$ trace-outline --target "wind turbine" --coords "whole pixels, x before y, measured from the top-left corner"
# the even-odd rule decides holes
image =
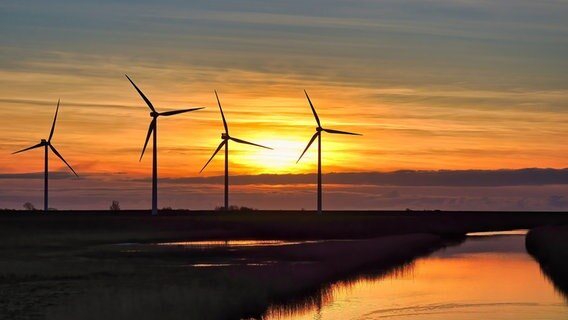
[[[229,183],[228,176],[229,172],[228,165],[228,152],[229,140],[231,140],[238,143],[251,145],[263,148],[272,150],[272,148],[253,143],[243,140],[236,138],[230,136],[228,127],[222,108],[217,92],[218,91],[214,91],[218,104],[221,114],[225,131],[221,135],[222,142],[219,145],[211,157],[203,167],[200,172],[201,173],[207,166],[215,156],[221,148],[225,147],[225,172],[224,181],[225,185],[224,194],[224,210],[227,211],[229,207]]]
[[[319,118],[313,105],[305,89],[304,92],[309,103],[314,116],[317,123],[316,131],[310,140],[307,146],[302,153],[296,162],[298,163],[302,157],[309,148],[316,138],[318,138],[318,167],[317,190],[317,210],[318,214],[322,214],[322,188],[321,165],[321,135],[322,131],[329,133],[335,134],[356,135],[361,135],[361,134],[349,132],[330,129],[324,128],[321,125]]]
[[[148,106],[150,110],[150,115],[152,119],[149,126],[148,131],[142,152],[139,161],[141,161],[151,135],[153,134],[153,157],[152,180],[152,215],[158,215],[157,204],[157,120],[159,116],[170,116],[197,110],[205,108],[201,107],[194,108],[177,110],[162,112],[157,112],[151,102],[129,77],[125,75],[130,82],[134,87]]]
[[[11,154],[15,154],[44,146],[44,212],[48,213],[48,152],[48,148],[67,165],[72,172],[77,176],[78,176],[74,170],[61,155],[51,143],[51,140],[53,136],[57,118],[60,100],[58,100],[56,111],[54,118],[49,136],[47,140],[41,139],[40,143],[30,147],[17,151]]]

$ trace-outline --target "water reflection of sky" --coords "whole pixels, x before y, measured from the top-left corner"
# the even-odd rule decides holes
[[[198,241],[191,241],[171,242],[157,243],[157,245],[164,246],[177,246],[193,248],[194,247],[198,248],[205,247],[203,248],[230,247],[252,247],[275,246],[293,245],[305,243],[315,243],[319,241],[297,241],[275,240],[200,240]]]
[[[563,298],[542,274],[539,265],[525,252],[523,235],[508,235],[506,236],[468,237],[464,243],[437,252],[426,258],[417,260],[409,267],[379,279],[366,277],[350,283],[338,283],[331,286],[319,303],[313,303],[302,308],[292,308],[282,307],[273,309],[267,319],[296,320],[319,319],[323,320],[340,319],[457,319],[461,320],[480,319],[568,319],[568,306]]]
[[[448,247],[439,251],[438,251],[431,255],[432,258],[446,258],[471,254],[493,253],[494,254],[502,253],[511,254],[519,254],[526,255],[526,251],[524,241],[525,237],[521,235],[513,235],[507,236],[468,237],[464,243],[458,246]]]

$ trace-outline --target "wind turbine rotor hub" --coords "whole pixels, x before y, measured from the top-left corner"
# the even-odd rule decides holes
[[[228,134],[224,133],[222,133],[221,136],[222,139],[228,139],[229,138]]]
[[[155,118],[159,116],[159,113],[152,111],[151,113],[150,111],[150,116]]]
[[[47,141],[46,139],[41,139],[41,143],[45,144]]]
[[[316,131],[319,132],[321,132],[323,128],[319,127],[316,127]]]

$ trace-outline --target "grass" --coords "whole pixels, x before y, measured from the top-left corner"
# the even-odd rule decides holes
[[[551,279],[558,290],[568,297],[568,225],[562,226],[544,226],[533,229],[527,234],[526,241],[527,251],[539,262],[544,273]]]
[[[184,253],[189,257],[156,251],[147,252],[138,262],[129,266],[137,268],[110,279],[95,278],[86,288],[86,294],[72,304],[51,309],[48,318],[57,319],[154,319],[158,317],[165,319],[237,319],[241,317],[260,317],[270,304],[296,296],[308,296],[319,291],[323,285],[346,277],[355,272],[371,267],[390,267],[440,247],[444,243],[441,238],[433,235],[416,234],[384,237],[376,239],[358,240],[351,242],[335,241],[276,247],[250,248],[235,252],[227,256],[220,252],[220,256],[228,258],[225,262],[232,262],[244,259],[248,261],[278,261],[277,263],[262,267],[251,267],[237,266],[225,268],[198,269],[183,267],[185,263],[192,262],[192,251],[197,249],[177,248],[178,253]],[[164,261],[164,255],[169,255],[166,265],[158,265],[155,261]],[[125,263],[124,259],[111,258],[115,265]]]
[[[162,216],[154,217],[150,216],[148,211],[121,211],[117,215],[107,211],[62,211],[45,214],[8,211],[0,214],[0,246],[61,246],[65,247],[117,242],[146,242],[167,240],[214,239],[338,239],[369,238],[387,235],[413,233],[461,234],[468,232],[504,230],[534,227],[549,224],[568,223],[568,215],[561,213],[499,212],[387,212],[358,211],[352,212],[326,212],[322,216],[306,211],[258,211],[245,213],[233,212],[226,213],[213,211],[205,212],[194,212],[174,211]]]
[[[552,213],[462,213],[434,212],[332,212],[319,215],[308,212],[175,212],[152,218],[148,212],[58,212],[36,214],[10,211],[0,213],[0,318],[25,319],[236,319],[244,316],[260,317],[272,303],[318,294],[331,282],[350,278],[366,270],[386,270],[445,245],[447,235],[462,235],[467,232],[527,228],[548,224],[568,223],[568,215]],[[329,241],[291,246],[207,249],[158,247],[153,245],[119,246],[114,244],[131,242],[146,243],[165,241],[211,239],[349,239],[349,241]],[[188,266],[195,263],[228,263],[232,266],[220,268],[193,268]],[[243,266],[244,262],[256,264],[270,262],[268,266]]]

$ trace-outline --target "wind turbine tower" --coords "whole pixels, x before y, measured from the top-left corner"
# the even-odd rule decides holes
[[[149,126],[148,131],[142,152],[139,161],[141,161],[151,135],[153,139],[153,147],[152,186],[152,215],[158,215],[157,202],[157,181],[158,177],[157,168],[157,121],[159,116],[172,116],[178,114],[199,110],[205,107],[198,107],[194,108],[177,110],[162,112],[157,112],[155,108],[148,98],[144,94],[129,77],[125,75],[148,106],[150,110],[150,116],[152,119]]]
[[[309,103],[315,119],[317,124],[314,135],[311,138],[307,146],[302,153],[296,162],[298,163],[302,157],[309,148],[316,138],[318,139],[318,164],[317,187],[317,213],[320,214],[322,213],[322,182],[321,159],[321,147],[322,145],[321,140],[322,132],[325,132],[333,134],[356,135],[361,135],[361,134],[331,129],[323,128],[321,125],[320,120],[312,103],[305,89],[304,92]]]
[[[61,155],[57,150],[51,143],[53,137],[59,108],[60,102],[58,99],[56,111],[48,139],[41,139],[40,143],[30,147],[17,151],[11,154],[16,154],[44,146],[44,212],[47,213],[49,208],[48,203],[48,149],[51,149],[52,152],[63,161],[76,176],[78,176],[74,170]]]
[[[238,143],[251,145],[263,148],[273,150],[271,148],[250,142],[233,137],[229,135],[229,131],[228,127],[222,108],[217,92],[215,90],[215,94],[218,104],[222,118],[225,131],[221,135],[221,142],[211,157],[203,167],[200,172],[201,173],[207,166],[219,151],[221,148],[225,147],[225,161],[224,184],[224,210],[227,211],[229,207],[229,147],[229,141],[231,140]]]

